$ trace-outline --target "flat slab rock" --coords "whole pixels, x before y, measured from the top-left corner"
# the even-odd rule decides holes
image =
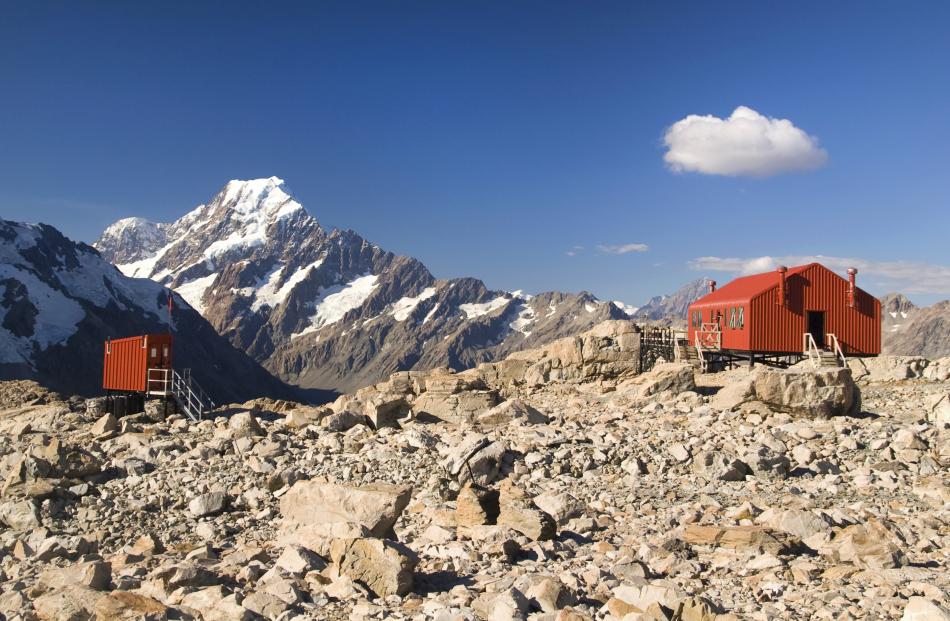
[[[365,527],[371,536],[383,538],[390,536],[394,525],[411,498],[411,488],[407,486],[397,486],[385,484],[373,484],[362,486],[354,486],[314,481],[297,481],[281,499],[280,510],[285,526],[299,526],[341,523],[353,523]]]

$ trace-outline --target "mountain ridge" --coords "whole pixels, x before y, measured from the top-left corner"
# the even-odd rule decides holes
[[[622,308],[585,293],[546,292],[535,296],[491,290],[480,280],[470,277],[438,279],[417,259],[388,252],[349,229],[324,229],[288,191],[279,177],[230,181],[212,198],[170,224],[124,219],[108,228],[94,245],[126,275],[151,278],[174,289],[209,320],[218,332],[282,379],[309,388],[348,390],[380,380],[393,371],[438,366],[464,368],[583,331],[604,320],[629,318]],[[164,245],[154,246],[157,237]]]
[[[129,278],[103,259],[97,250],[81,242],[73,242],[49,224],[29,224],[0,220],[0,379],[33,379],[56,391],[90,396],[101,394],[103,342],[108,339],[150,333],[171,331],[176,338],[175,363],[194,369],[195,377],[217,402],[240,401],[260,395],[308,399],[299,391],[282,383],[224,339],[178,295],[169,316],[168,301],[170,290],[150,280]],[[311,394],[309,398],[325,399],[332,396]]]

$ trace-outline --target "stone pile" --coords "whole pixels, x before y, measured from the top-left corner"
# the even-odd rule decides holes
[[[737,370],[695,376],[689,366],[667,363],[640,375],[622,336],[608,326],[561,347],[464,372],[398,373],[385,382],[319,407],[263,400],[222,408],[217,417],[196,424],[165,411],[116,419],[80,402],[18,387],[3,394],[27,394],[25,404],[6,401],[0,415],[0,615],[7,619],[334,619],[724,621],[736,619],[902,619],[913,621],[950,618],[950,476],[947,469],[949,383],[926,376],[927,362],[915,376],[898,378],[907,360],[865,361],[864,368],[878,368],[855,383],[849,370]]]

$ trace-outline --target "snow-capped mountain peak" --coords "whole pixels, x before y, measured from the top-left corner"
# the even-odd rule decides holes
[[[96,246],[127,275],[152,278],[173,288],[236,345],[288,381],[312,388],[350,389],[373,382],[398,369],[450,366],[463,368],[587,329],[602,320],[628,317],[618,306],[602,303],[588,294],[545,293],[536,296],[488,290],[482,282],[472,278],[437,280],[418,260],[389,253],[349,230],[325,231],[291,194],[281,178],[229,181],[210,202],[199,206],[175,222],[164,226],[164,244],[149,253],[134,255],[127,245],[111,243],[106,233]]]
[[[262,212],[269,216],[277,219],[303,209],[302,205],[293,199],[289,191],[284,185],[284,181],[276,176],[266,178],[247,180],[232,180],[228,182],[218,196],[222,205],[228,205],[232,212],[241,216],[249,217]]]

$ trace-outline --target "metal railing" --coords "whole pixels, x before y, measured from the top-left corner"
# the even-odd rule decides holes
[[[847,361],[836,335],[832,333],[828,333],[826,336],[826,340],[828,345],[842,365],[843,366],[847,366]]]
[[[199,421],[205,413],[214,408],[215,404],[200,386],[191,377],[190,369],[184,369],[182,375],[173,369],[154,368],[147,371],[147,392],[152,395],[169,396],[173,397],[181,410],[193,421]]]
[[[816,368],[820,367],[821,361],[821,355],[813,336],[811,333],[807,332],[803,334],[803,352],[808,358],[812,365]]]

